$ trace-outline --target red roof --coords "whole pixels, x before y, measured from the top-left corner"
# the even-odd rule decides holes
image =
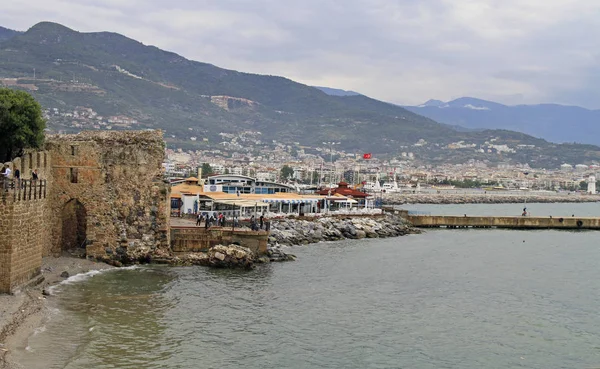
[[[331,188],[331,195],[338,194],[349,197],[358,198],[367,198],[368,194],[348,187],[348,183],[344,182],[339,182],[337,188]],[[318,192],[319,195],[328,195],[330,191],[329,187]]]

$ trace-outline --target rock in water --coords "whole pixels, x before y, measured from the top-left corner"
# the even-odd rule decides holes
[[[249,269],[254,267],[254,264],[257,260],[257,256],[248,248],[237,245],[233,245],[225,246],[220,244],[209,249],[207,253],[207,265],[212,267],[223,268],[244,268]]]
[[[60,277],[67,278],[69,278],[70,275],[69,274],[67,271],[63,271],[60,275]]]

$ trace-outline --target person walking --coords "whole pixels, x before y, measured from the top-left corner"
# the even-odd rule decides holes
[[[263,229],[264,221],[264,216],[262,213],[261,216],[259,218],[259,226],[261,230]]]
[[[196,226],[200,226],[202,219],[202,214],[200,213],[197,214],[196,222]]]

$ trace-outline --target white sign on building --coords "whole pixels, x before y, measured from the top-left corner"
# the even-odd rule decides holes
[[[223,186],[221,185],[204,185],[204,192],[223,192]]]

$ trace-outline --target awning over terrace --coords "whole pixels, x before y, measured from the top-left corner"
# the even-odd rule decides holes
[[[265,198],[261,201],[268,203],[277,203],[292,204],[313,203],[320,201],[320,199],[316,198]]]
[[[267,207],[270,205],[266,203],[259,201],[254,201],[242,199],[237,198],[239,199],[214,199],[213,202],[217,204],[234,205],[237,207],[242,207],[246,208],[253,207]]]

